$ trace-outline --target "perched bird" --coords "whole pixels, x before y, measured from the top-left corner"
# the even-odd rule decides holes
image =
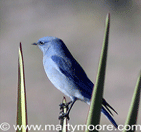
[[[66,115],[63,116],[68,116],[71,109],[76,100],[80,100],[90,105],[90,102],[93,89],[94,85],[87,76],[85,72],[78,62],[77,62],[68,49],[64,43],[61,39],[54,37],[48,36],[46,37],[40,38],[37,43],[33,43],[33,45],[38,45],[38,46],[41,50],[43,53],[43,63],[44,69],[49,79],[57,89],[58,89],[66,95],[70,97],[71,98],[71,102],[68,103],[71,105]],[[109,108],[110,108],[116,113],[117,113],[106,101],[104,98],[102,101],[102,107],[101,112],[105,114],[107,118],[111,121],[113,125],[117,128],[117,124],[116,123],[112,117],[112,113]]]

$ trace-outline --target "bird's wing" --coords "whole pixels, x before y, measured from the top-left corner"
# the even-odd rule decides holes
[[[52,55],[54,56],[51,56],[51,58],[57,65],[62,73],[74,82],[80,89],[82,91],[90,95],[90,97],[93,89],[94,84],[93,86],[93,84],[88,78],[86,74],[82,68],[73,57],[73,59],[68,59],[68,58],[66,59],[56,55]]]
[[[52,55],[54,56],[51,56],[51,58],[56,64],[59,69],[60,71],[61,69],[61,73],[65,74],[65,76],[68,76],[66,77],[71,78],[72,77],[70,71],[71,73],[70,68],[70,66],[71,64],[69,60],[67,61],[66,62],[63,58],[56,55]]]

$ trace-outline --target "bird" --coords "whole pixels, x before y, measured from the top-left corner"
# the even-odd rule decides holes
[[[68,103],[70,106],[68,110],[66,115],[62,115],[64,116],[68,116],[72,107],[77,100],[80,100],[90,105],[92,92],[93,90],[94,85],[91,80],[90,80],[81,66],[73,56],[66,46],[64,42],[59,38],[51,36],[48,36],[41,38],[35,43],[31,43],[34,45],[38,45],[38,46],[41,50],[43,53],[43,65],[47,76],[54,86],[63,93],[67,96],[70,97],[71,101]],[[112,116],[113,116],[112,112],[110,111],[113,110],[117,115],[117,113],[107,102],[103,97],[102,102],[102,106],[101,111],[110,121],[116,128],[118,127],[117,123],[115,121]]]

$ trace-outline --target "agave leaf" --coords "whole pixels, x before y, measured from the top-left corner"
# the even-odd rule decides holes
[[[137,129],[136,128],[135,126],[132,130],[133,125],[135,125],[137,121],[139,107],[140,99],[141,85],[141,71],[137,81],[133,95],[131,103],[127,117],[125,124],[125,126],[127,126],[123,132],[129,131],[127,132],[131,131],[130,132],[132,131],[133,132]],[[129,129],[131,130],[128,130]]]
[[[106,69],[106,65],[108,49],[108,42],[109,36],[110,20],[110,14],[108,14],[106,20],[106,26],[104,40],[102,49],[99,63],[98,71],[96,81],[93,92],[91,100],[91,104],[88,117],[87,121],[87,129],[88,127],[90,125],[94,125],[94,126],[98,125],[100,121],[101,110],[102,104],[101,106],[102,102],[103,92],[104,86],[104,82]],[[86,132],[90,131],[88,129],[86,131]],[[97,132],[95,129],[94,132]]]
[[[26,100],[26,96],[25,85],[25,81],[24,68],[24,64],[22,50],[22,46],[20,42],[19,51],[18,66],[18,92],[17,107],[17,125],[21,126],[22,124],[22,128],[21,130],[17,130],[17,132],[27,132],[29,131],[25,129],[27,124],[27,113]]]

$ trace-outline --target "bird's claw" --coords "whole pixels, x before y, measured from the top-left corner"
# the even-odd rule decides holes
[[[60,110],[63,110],[65,106],[66,108],[67,106],[67,104],[62,103],[58,106],[60,106]]]
[[[60,110],[64,109],[64,107],[68,109],[67,110],[69,109],[69,105],[73,102],[71,101],[69,102],[65,104],[66,103],[62,103],[58,106],[60,106]]]
[[[59,116],[59,120],[65,118],[66,117],[69,121],[70,119],[69,114],[67,113],[64,114],[63,112],[63,114]]]
[[[63,110],[61,111],[60,112],[59,114],[64,114]]]
[[[64,113],[64,108],[66,108],[68,112],[69,106],[72,102],[71,100],[70,102],[69,102],[65,104],[66,103],[62,103],[58,106],[60,106],[60,111],[61,109],[59,119],[63,119],[63,118],[67,117],[68,121],[70,118],[69,117],[69,113],[67,112],[68,113]]]

